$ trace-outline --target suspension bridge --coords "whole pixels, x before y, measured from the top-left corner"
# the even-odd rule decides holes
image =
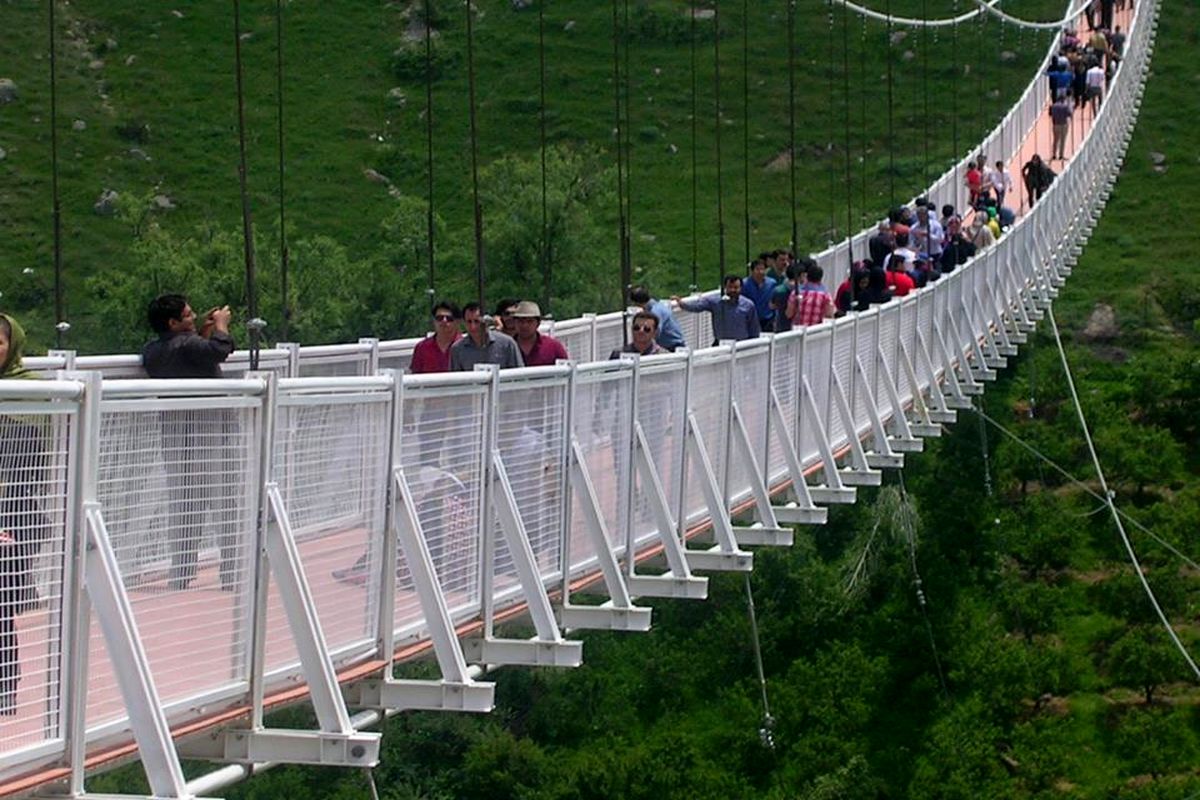
[[[418,339],[308,347],[291,345],[234,353],[219,380],[149,380],[134,355],[78,356],[67,350],[25,360],[45,381],[0,381],[5,456],[18,465],[7,525],[44,530],[28,565],[38,600],[6,612],[5,676],[18,682],[0,723],[0,795],[85,795],[89,774],[139,758],[155,798],[206,796],[275,762],[367,768],[379,759],[378,722],[405,709],[488,712],[494,697],[484,669],[501,665],[573,667],[582,663],[586,629],[647,631],[653,598],[704,599],[709,571],[751,571],[754,548],[790,545],[793,525],[824,523],[827,505],[850,503],[970,406],[1047,312],[1104,208],[1131,135],[1150,61],[1159,2],[1144,0],[1122,13],[1128,43],[1098,111],[1087,113],[1059,177],[998,242],[949,275],[908,296],[813,327],[712,347],[701,315],[682,315],[689,351],[606,361],[626,336],[624,311],[544,323],[573,359],[552,367],[417,376],[402,373]],[[1048,147],[1047,82],[1039,73],[997,127],[975,148],[1017,166]],[[870,228],[815,256],[829,276],[866,254]],[[299,701],[313,704],[314,730],[280,730],[266,725],[267,712]],[[934,202],[966,206],[963,160],[923,192]],[[431,659],[436,675],[421,680],[392,677],[397,662]],[[180,759],[205,759],[225,765],[186,781]],[[525,620],[533,635],[511,639],[501,622]],[[980,1],[977,13],[1001,13]]]

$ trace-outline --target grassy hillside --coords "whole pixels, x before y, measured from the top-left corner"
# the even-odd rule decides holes
[[[191,2],[167,6],[86,0],[59,7],[61,170],[68,316],[76,326],[70,344],[87,353],[129,344],[110,335],[139,314],[106,304],[84,278],[125,270],[149,285],[154,277],[135,251],[135,236],[151,221],[176,240],[206,241],[214,232],[239,232],[232,20],[229,5]],[[990,18],[959,28],[956,65],[950,31],[899,34],[889,49],[885,25],[851,18],[843,51],[843,14],[812,0],[797,3],[797,216],[801,248],[815,248],[846,232],[847,206],[853,228],[924,185],[992,124],[1026,82],[1045,46],[1045,38],[1004,28]],[[285,3],[283,55],[287,214],[291,241],[327,236],[376,270],[407,269],[424,305],[423,253],[395,255],[381,234],[381,223],[426,195],[424,49],[409,3]],[[675,291],[689,285],[694,243],[700,283],[710,285],[718,276],[712,21],[697,22],[697,226],[693,228],[690,28],[685,4],[674,0],[633,0],[619,5],[622,22],[628,9],[629,122],[632,255],[639,274]],[[746,253],[744,199],[749,193],[750,253],[790,240],[786,5],[773,1],[721,5],[722,182],[728,268],[739,267]],[[50,230],[47,31],[45,5],[15,0],[0,4],[0,64],[22,89],[19,101],[1,108],[0,212],[11,235],[0,265],[4,305],[31,318],[34,343],[49,344]],[[523,208],[522,233],[538,239],[540,199],[534,186],[515,194],[486,168],[504,156],[536,169],[538,146],[538,21],[536,5],[517,12],[508,0],[488,0],[475,6],[479,147],[486,191],[490,294],[528,291],[532,279],[504,238],[510,215]],[[613,182],[612,6],[604,3],[564,0],[545,7],[547,133],[551,143],[596,155],[587,168]],[[437,74],[433,90],[437,287],[463,297],[474,288],[466,87],[465,13],[461,4],[432,2]],[[267,267],[279,261],[274,2],[242,3],[252,206],[262,236],[259,258]],[[588,287],[564,279],[551,305],[559,317],[617,303],[616,206],[612,191],[588,203],[567,236],[584,227],[582,254],[557,265],[559,276],[586,270]],[[895,14],[945,16],[966,6],[946,0],[895,0]],[[100,218],[91,208],[104,187],[121,193],[123,214]],[[1048,0],[1010,3],[1012,12],[1047,18],[1062,4]],[[891,51],[895,104],[889,157],[886,54]],[[411,333],[421,318],[402,315],[384,335]],[[208,264],[196,256],[199,271],[238,274],[238,262]],[[151,197],[171,197],[174,210],[146,212]],[[260,291],[277,297],[279,279],[267,273]],[[292,266],[297,275],[326,267],[312,259]],[[365,178],[369,168],[391,180],[391,187]],[[843,90],[843,61],[849,66],[849,97]],[[844,179],[847,142],[853,178]]]

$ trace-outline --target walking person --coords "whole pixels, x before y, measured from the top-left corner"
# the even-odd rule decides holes
[[[35,606],[38,598],[33,573],[33,560],[51,534],[51,524],[41,507],[39,492],[45,480],[42,434],[35,425],[14,416],[2,415],[0,419],[0,715],[10,716],[18,714],[17,691],[21,672],[15,617]],[[25,339],[24,330],[14,318],[0,313],[0,380],[32,379],[38,377],[22,364],[22,352]]]

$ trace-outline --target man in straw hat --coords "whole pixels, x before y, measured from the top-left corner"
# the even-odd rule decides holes
[[[570,357],[565,347],[557,340],[551,336],[541,334],[538,330],[542,317],[538,304],[529,300],[523,300],[509,313],[516,325],[516,340],[526,367],[554,365],[558,360],[566,360]]]

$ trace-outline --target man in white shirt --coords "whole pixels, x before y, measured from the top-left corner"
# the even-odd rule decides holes
[[[997,209],[1003,206],[1005,197],[1012,188],[1012,177],[1004,168],[1002,161],[996,161],[994,167],[989,170],[990,180],[991,185],[996,197],[996,201]]]
[[[1098,112],[1102,94],[1106,80],[1105,70],[1098,63],[1094,63],[1086,72],[1086,97],[1091,103],[1093,119]]]
[[[926,254],[930,260],[939,261],[943,248],[944,232],[940,223],[929,212],[929,208],[925,206],[918,206],[917,211],[917,223],[910,228],[910,237],[912,245],[916,252]]]

